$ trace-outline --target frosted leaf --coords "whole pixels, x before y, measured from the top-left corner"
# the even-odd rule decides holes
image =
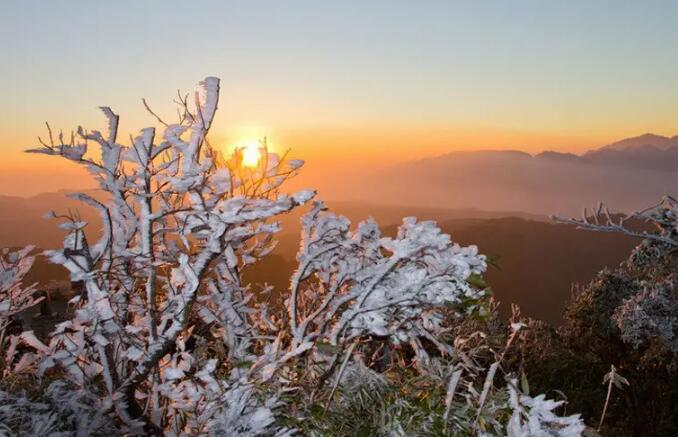
[[[133,346],[129,348],[128,348],[126,352],[126,355],[129,360],[138,362],[142,357],[145,353],[143,351]]]
[[[271,399],[264,405],[257,404],[252,387],[248,385],[241,385],[227,389],[219,401],[221,407],[215,414],[209,425],[209,435],[213,437],[225,437],[235,435],[246,437],[256,437],[273,435],[277,436],[292,435],[291,430],[276,428],[273,409],[279,406],[277,400]]]
[[[82,296],[80,295],[76,295],[67,302],[70,304],[77,304],[82,298]]]
[[[216,193],[220,194],[229,192],[231,188],[231,175],[229,170],[225,168],[221,168],[215,172],[211,179],[211,180],[214,185],[214,189]]]
[[[185,374],[183,370],[178,368],[173,368],[169,367],[171,368],[165,368],[163,371],[164,377],[168,380],[172,380],[184,378]]]
[[[288,167],[293,170],[296,170],[300,168],[304,165],[305,162],[303,160],[297,159],[290,159],[292,160],[288,160],[287,163]]]
[[[296,193],[293,196],[294,201],[298,204],[304,204],[310,200],[314,197],[316,193],[315,190],[304,190]]]
[[[94,335],[93,334],[92,338],[96,343],[102,346],[105,346],[109,344],[110,343],[106,337],[101,334],[98,334],[98,333]]]
[[[49,351],[49,348],[36,337],[33,331],[24,331],[20,336],[23,342],[28,345],[39,351],[44,352]]]

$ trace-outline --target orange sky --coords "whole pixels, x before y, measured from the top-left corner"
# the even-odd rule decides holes
[[[212,132],[212,144],[228,150],[235,145],[239,146],[254,142],[260,136],[267,135],[275,151],[291,148],[293,155],[307,161],[305,172],[310,179],[326,176],[328,167],[336,174],[346,175],[368,172],[382,166],[458,150],[501,149],[517,149],[535,153],[545,150],[555,150],[581,152],[602,145],[620,138],[620,134],[593,132],[579,134],[531,132],[484,128],[469,128],[438,126],[411,126],[321,127],[298,130],[255,127],[235,127],[223,130],[216,124]],[[89,176],[80,171],[75,164],[53,157],[22,153],[20,147],[31,147],[38,142],[26,131],[12,138],[3,137],[0,143],[3,158],[0,162],[0,182],[3,194],[26,196],[61,189],[71,189],[91,183]],[[34,133],[45,135],[44,129]]]

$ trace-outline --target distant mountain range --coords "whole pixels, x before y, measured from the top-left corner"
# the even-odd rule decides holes
[[[650,133],[647,133],[642,135],[621,140],[599,148],[598,150],[626,150],[649,147],[653,147],[664,150],[669,149],[674,147],[678,147],[678,135],[671,137],[667,137]]]
[[[678,193],[678,137],[671,138],[647,134],[639,137],[626,139],[580,155],[549,151],[534,155],[519,151],[464,151],[408,162],[382,169],[353,184],[348,184],[333,197],[347,197],[363,201],[424,206],[438,206],[518,211],[547,215],[551,214],[578,215],[583,207],[592,207],[602,200],[613,210],[628,212],[642,208],[658,201],[664,195]]]
[[[651,134],[645,134],[640,136],[622,140],[588,152],[580,156],[568,153],[544,152],[535,156],[539,158],[553,159],[606,166],[617,166],[648,170],[674,172],[678,171],[678,136],[668,137]]]

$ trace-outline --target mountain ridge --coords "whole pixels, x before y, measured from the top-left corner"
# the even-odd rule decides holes
[[[595,205],[604,200],[614,211],[631,212],[652,204],[665,195],[676,194],[678,187],[678,146],[662,148],[662,144],[648,144],[641,146],[621,148],[613,145],[645,142],[658,136],[652,135],[628,142],[618,142],[578,155],[563,152],[547,151],[536,154],[510,150],[459,151],[397,164],[374,172],[344,191],[344,195],[352,200],[379,201],[383,203],[421,205],[452,205],[456,208],[483,207],[490,205],[497,210],[516,210],[536,214],[578,215],[583,207]],[[661,137],[668,141],[678,137]]]
[[[597,149],[599,150],[625,150],[647,146],[654,146],[660,149],[666,149],[674,147],[678,147],[678,134],[671,137],[650,133],[646,133],[638,136],[626,138],[606,145]]]

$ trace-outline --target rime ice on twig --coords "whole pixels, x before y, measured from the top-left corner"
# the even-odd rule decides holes
[[[585,207],[581,219],[563,218],[557,216],[551,218],[557,222],[576,225],[580,229],[602,232],[614,232],[658,242],[671,247],[678,247],[678,230],[676,226],[678,218],[678,201],[671,196],[665,196],[661,202],[648,208],[625,215],[619,215],[615,218],[601,201],[595,210],[590,213]],[[635,230],[629,227],[629,222],[634,220],[644,221],[656,226],[660,232],[656,233]]]

